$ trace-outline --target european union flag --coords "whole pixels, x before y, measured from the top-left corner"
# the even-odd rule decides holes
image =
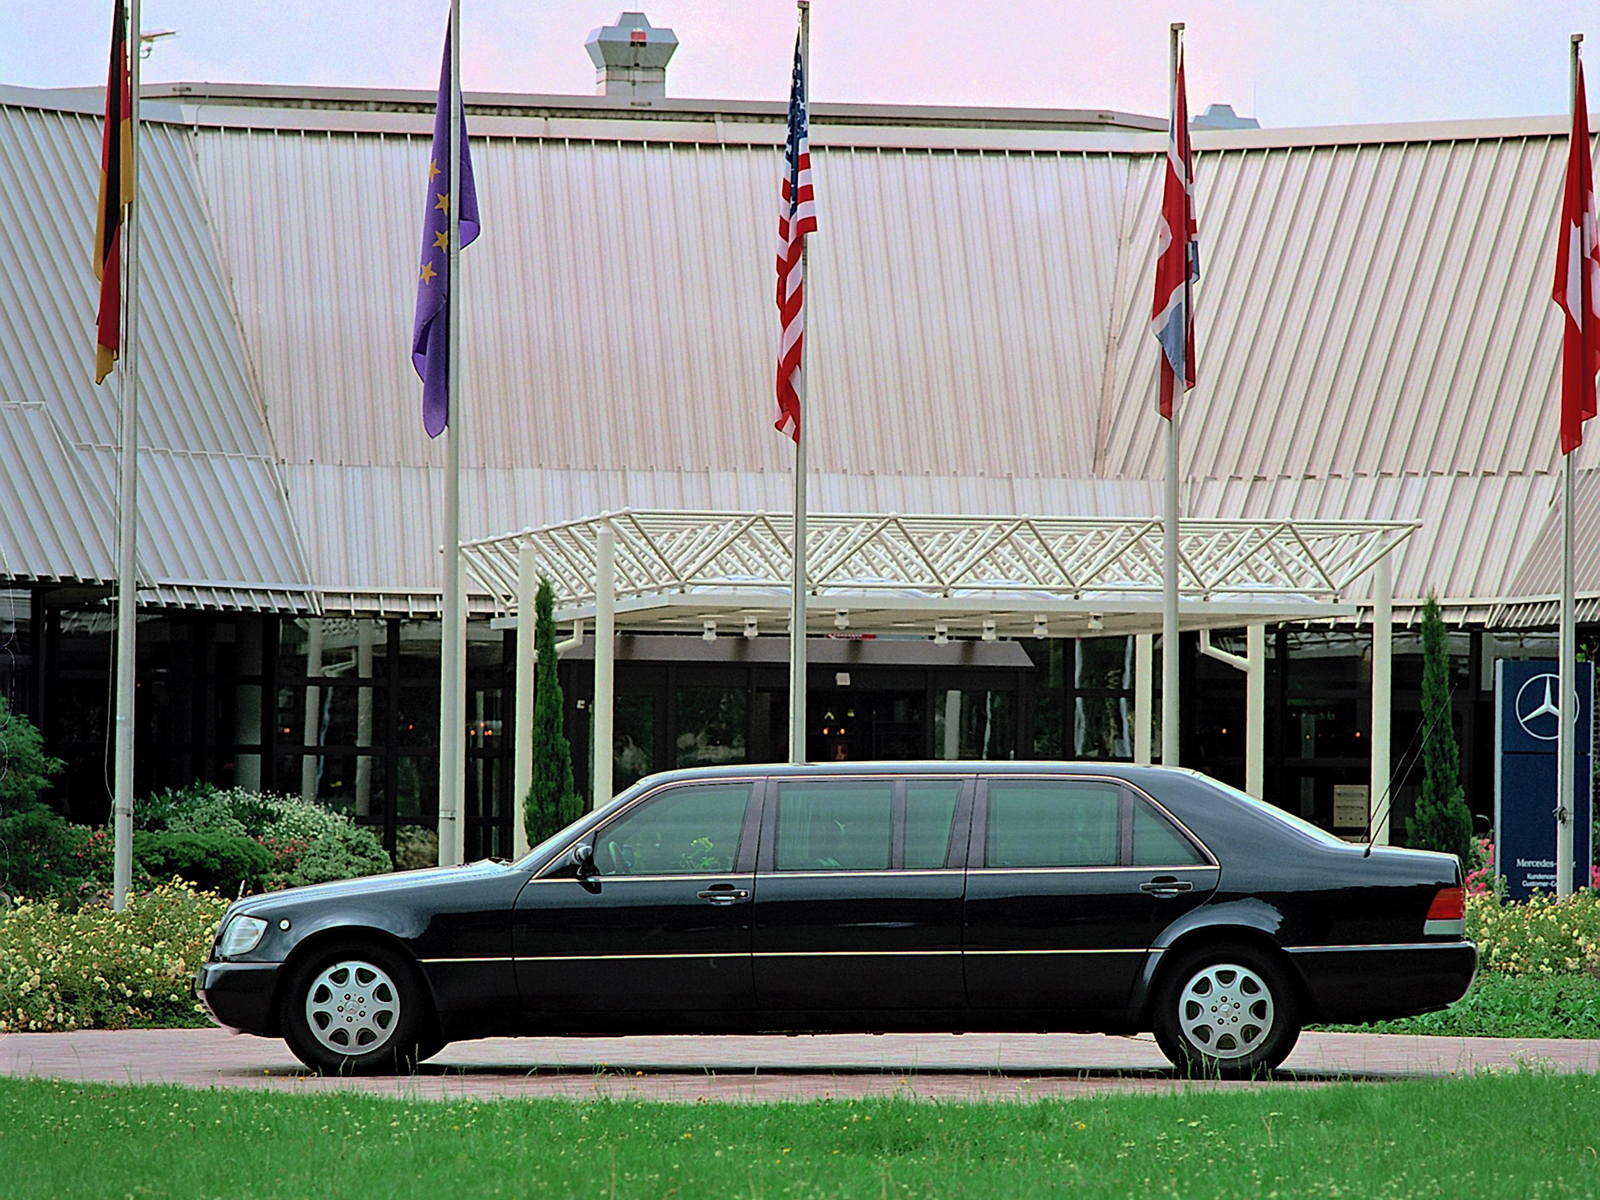
[[[428,167],[424,225],[413,338],[413,362],[423,384],[423,424],[430,437],[437,437],[448,424],[448,393],[449,209],[456,199],[449,194],[450,42],[446,36],[430,162]],[[460,121],[459,230],[461,248],[473,242],[479,231],[479,214],[463,111]]]

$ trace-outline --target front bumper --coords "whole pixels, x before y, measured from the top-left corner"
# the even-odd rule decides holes
[[[1363,946],[1301,947],[1288,951],[1304,980],[1312,1011],[1308,1018],[1325,1023],[1359,1023],[1404,1017],[1445,1008],[1466,995],[1475,977],[1478,961],[1477,947],[1472,941]]]
[[[195,995],[214,1022],[231,1031],[273,1036],[279,1032],[275,1000],[282,963],[210,962],[201,965],[194,984]]]

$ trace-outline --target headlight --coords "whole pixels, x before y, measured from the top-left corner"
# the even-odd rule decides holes
[[[222,955],[229,957],[250,952],[258,946],[267,928],[267,921],[249,916],[236,916],[228,924],[222,937],[219,949]]]

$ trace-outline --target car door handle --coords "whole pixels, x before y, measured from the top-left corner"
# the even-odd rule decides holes
[[[1175,896],[1192,890],[1193,886],[1191,882],[1168,878],[1158,878],[1140,885],[1140,891],[1159,897],[1166,897]]]
[[[719,885],[699,892],[698,897],[713,904],[726,905],[735,903],[749,897],[748,889],[734,888],[729,885]]]

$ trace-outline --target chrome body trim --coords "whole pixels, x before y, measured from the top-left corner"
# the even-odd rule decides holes
[[[1313,946],[1283,947],[1287,953],[1300,954],[1340,952],[1388,951],[1457,950],[1468,948],[1476,949],[1476,944],[1468,939],[1447,942],[1401,943],[1379,943]]]

